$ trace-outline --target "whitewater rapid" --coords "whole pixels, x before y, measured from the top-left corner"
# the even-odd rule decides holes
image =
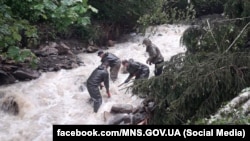
[[[106,124],[103,117],[104,111],[110,111],[112,104],[130,104],[136,106],[142,103],[142,99],[135,96],[132,96],[130,92],[120,88],[116,87],[127,78],[128,74],[123,74],[120,69],[117,82],[110,81],[110,86],[111,98],[107,97],[105,88],[101,90],[103,101],[98,113],[94,113],[92,105],[88,104],[87,102],[90,97],[84,84],[92,71],[101,63],[99,58],[96,53],[83,53],[78,55],[85,65],[71,70],[65,70],[63,69],[57,72],[53,72],[43,73],[38,79],[26,82],[19,82],[11,85],[1,86],[0,89],[0,95],[3,99],[8,96],[13,96],[19,105],[20,110],[18,115],[16,116],[8,114],[0,110],[0,141],[48,141],[52,140],[52,124]],[[157,45],[161,51],[166,61],[170,59],[173,55],[183,52],[185,52],[185,48],[180,45],[180,38],[184,31],[189,26],[179,25],[163,25],[148,29],[145,35],[132,33],[126,42],[116,44],[105,51],[113,53],[122,59],[128,59],[132,58],[135,60],[146,64],[146,60],[148,56],[146,52],[145,53],[146,48],[142,46],[142,41],[145,37],[149,37],[153,43]],[[150,66],[150,77],[153,77],[154,64]]]

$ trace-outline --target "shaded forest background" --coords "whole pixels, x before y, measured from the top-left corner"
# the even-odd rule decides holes
[[[164,67],[164,71],[161,77],[154,77],[145,81],[141,80],[133,86],[134,92],[138,92],[144,96],[155,101],[157,104],[154,113],[150,119],[150,124],[208,124],[205,119],[216,112],[220,107],[237,96],[244,88],[249,87],[250,78],[249,69],[250,65],[249,60],[250,35],[249,31],[250,13],[250,1],[244,0],[158,0],[151,1],[145,0],[128,0],[124,1],[120,0],[49,0],[0,0],[0,59],[1,63],[12,62],[18,63],[22,62],[29,63],[34,70],[38,61],[36,55],[31,51],[40,45],[47,42],[73,39],[83,43],[83,49],[91,42],[98,46],[108,46],[108,41],[111,40],[117,41],[123,34],[134,32],[143,32],[149,26],[164,24],[189,24],[190,28],[187,29],[182,37],[181,43],[186,46],[188,52],[171,57],[170,61],[165,62]],[[214,123],[229,124],[248,124],[250,120],[249,115],[249,108],[246,110],[236,114],[233,113],[225,115],[223,120],[219,120]],[[242,101],[249,101],[250,96]]]

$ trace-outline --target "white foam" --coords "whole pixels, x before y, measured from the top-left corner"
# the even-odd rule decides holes
[[[103,113],[105,111],[110,111],[112,104],[122,103],[131,104],[137,106],[143,101],[135,96],[131,96],[130,92],[125,93],[126,89],[120,90],[117,86],[127,78],[128,74],[119,73],[119,78],[115,83],[111,82],[110,83],[111,98],[107,98],[105,88],[101,91],[103,98],[103,102],[97,114],[93,112],[93,106],[87,103],[89,96],[87,89],[83,87],[83,91],[80,91],[80,87],[86,80],[90,74],[100,63],[100,59],[96,53],[90,54],[84,53],[79,55],[79,58],[84,62],[86,66],[82,66],[71,70],[61,70],[57,72],[51,72],[45,73],[38,79],[27,82],[21,82],[8,86],[4,86],[0,87],[0,92],[4,92],[7,95],[13,95],[16,97],[17,101],[20,106],[21,114],[17,116],[9,115],[0,111],[0,141],[10,141],[14,140],[25,141],[31,140],[42,141],[52,140],[52,124],[104,124]],[[141,45],[142,41],[145,37],[149,37],[160,49],[166,60],[170,59],[170,57],[185,50],[186,49],[180,46],[180,37],[187,26],[167,25],[162,25],[155,28],[154,29],[155,34],[150,34],[149,30],[145,36],[139,35],[134,35],[128,42],[117,44],[113,47],[110,47],[107,51],[114,53],[122,59],[127,59],[132,58],[135,60],[146,64],[147,54],[144,47]],[[150,77],[154,76],[153,75],[154,66],[150,65]]]

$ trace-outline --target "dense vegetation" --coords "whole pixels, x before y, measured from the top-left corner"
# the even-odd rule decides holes
[[[29,61],[33,65],[37,63],[36,56],[32,53],[31,48],[37,48],[39,44],[41,44],[47,41],[54,41],[62,39],[68,39],[73,38],[83,42],[92,41],[99,46],[106,45],[108,40],[117,40],[122,34],[140,29],[139,27],[144,27],[144,29],[151,24],[161,24],[168,21],[172,21],[179,15],[175,13],[185,13],[186,9],[176,9],[173,5],[169,8],[168,3],[170,2],[163,0],[152,1],[142,0],[129,0],[125,1],[115,0],[104,1],[96,0],[47,0],[25,0],[21,1],[17,0],[2,0],[0,3],[1,14],[0,15],[0,55],[1,61],[12,60],[19,62]]]
[[[148,81],[142,81],[133,86],[134,91],[140,92],[142,94],[154,99],[158,103],[158,107],[155,112],[152,120],[152,124],[208,124],[205,122],[197,122],[206,118],[215,113],[221,106],[235,97],[245,88],[249,86],[250,79],[249,76],[249,59],[250,19],[250,13],[248,12],[250,7],[250,2],[229,0],[224,5],[224,11],[225,17],[215,20],[207,18],[202,19],[189,28],[185,31],[181,41],[187,48],[187,52],[184,54],[179,54],[175,56],[169,61],[165,62],[165,67],[164,72],[161,77],[156,77],[152,78]],[[226,116],[234,115],[234,121],[230,120],[231,124],[249,124],[249,114],[242,114],[238,116],[232,113]],[[229,123],[219,119],[215,124]],[[247,97],[245,101],[250,100]],[[231,118],[224,118],[225,119],[233,119]]]
[[[250,14],[250,2],[245,0],[156,0],[152,1],[146,0],[110,0],[106,1],[102,0],[23,0],[0,0],[0,59],[1,63],[10,61],[21,62],[28,62],[34,66],[38,61],[32,50],[47,41],[54,41],[73,38],[85,42],[92,41],[99,46],[105,46],[108,40],[118,40],[122,34],[130,32],[143,32],[149,25],[153,25],[179,23],[191,23],[194,25],[186,30],[182,38],[182,44],[188,48],[186,54],[178,54],[165,63],[164,72],[161,77],[154,77],[146,81],[139,81],[133,87],[134,91],[153,99],[157,102],[157,107],[151,120],[151,124],[177,124],[200,123],[199,121],[216,112],[220,106],[237,96],[242,89],[248,86],[250,80],[249,70],[250,64],[248,63],[250,42],[249,24]],[[206,15],[219,14],[219,19],[207,18]],[[248,118],[246,114],[244,117]]]
[[[1,7],[0,5],[1,12],[0,17],[0,57],[3,61],[11,59],[17,62],[23,62],[29,60],[32,64],[36,64],[36,56],[30,50],[46,40],[50,40],[55,39],[57,34],[66,34],[70,26],[84,26],[90,23],[90,17],[87,15],[89,10],[96,12],[96,9],[87,4],[87,0],[82,1],[82,2],[74,0],[62,0],[58,1],[42,0],[26,0],[22,1],[16,0],[0,0]]]

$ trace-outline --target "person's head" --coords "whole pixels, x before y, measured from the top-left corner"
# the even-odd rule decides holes
[[[129,61],[125,59],[126,60],[122,60],[122,65],[126,67],[128,66],[129,62]]]
[[[150,39],[146,38],[145,38],[142,43],[143,44],[147,46],[151,45],[152,43]]]
[[[97,53],[99,57],[102,57],[104,53],[101,49],[100,51],[97,52],[99,53]]]

